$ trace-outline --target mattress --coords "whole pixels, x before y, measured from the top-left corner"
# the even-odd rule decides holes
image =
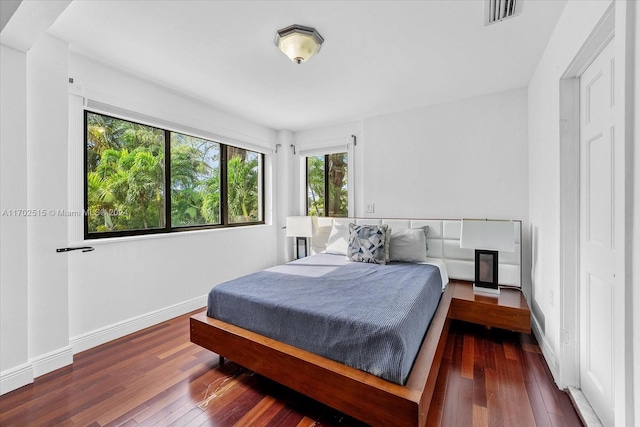
[[[209,294],[207,312],[209,316],[328,358],[399,384],[405,384],[428,327],[437,307],[443,289],[442,274],[437,266],[425,264],[390,263],[383,265],[347,261],[343,255],[319,254],[223,283],[213,288]]]

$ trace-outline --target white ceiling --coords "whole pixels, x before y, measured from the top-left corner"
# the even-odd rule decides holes
[[[490,93],[527,86],[567,0],[524,0],[520,17],[484,27],[484,0],[364,1],[160,1],[142,0],[116,1],[76,0],[69,5],[49,30],[51,34],[69,42],[73,50],[206,101],[220,108],[275,129],[303,130]],[[273,43],[276,30],[293,24],[315,27],[326,40],[320,53],[302,65],[295,64],[277,49]]]

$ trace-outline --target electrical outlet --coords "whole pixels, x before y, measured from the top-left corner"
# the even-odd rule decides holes
[[[369,213],[374,213],[375,209],[375,205],[372,203],[368,203],[366,206],[366,212]]]

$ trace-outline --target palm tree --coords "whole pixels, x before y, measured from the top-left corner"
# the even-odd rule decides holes
[[[87,113],[87,193],[89,213],[89,232],[156,228],[165,226],[165,186],[164,131],[159,129],[93,113]],[[220,143],[172,132],[171,136],[170,183],[171,226],[219,224],[221,208]],[[258,194],[259,154],[250,151],[228,146],[227,181],[228,216],[230,222],[247,222],[259,220],[259,198]],[[116,208],[122,213],[116,217],[108,213]]]
[[[130,166],[127,170],[128,174],[128,185],[126,199],[129,206],[139,213],[143,224],[144,229],[150,228],[150,221],[152,221],[152,227],[164,227],[164,169],[163,154],[154,155],[145,147],[137,147],[129,156],[123,157],[123,164]]]
[[[259,164],[257,155],[253,156],[247,154],[244,157],[239,154],[235,154],[227,163],[228,213],[230,222],[247,222],[259,220],[258,181],[258,168]]]
[[[219,210],[213,206],[211,198],[212,192],[220,192],[210,181],[212,176],[219,176],[219,144],[210,141],[181,134],[173,133],[171,139],[171,198],[172,226],[191,225],[214,224],[219,223]],[[218,178],[215,183],[220,183]]]
[[[87,112],[87,191],[89,214],[89,231],[111,231],[115,229],[129,229],[159,227],[164,225],[164,133],[159,129]],[[108,213],[116,208],[123,214],[115,218]]]

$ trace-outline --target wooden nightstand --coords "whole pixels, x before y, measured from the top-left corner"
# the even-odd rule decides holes
[[[531,317],[529,307],[521,291],[517,289],[501,289],[498,297],[474,292],[471,282],[452,280],[448,286],[454,286],[449,313],[450,319],[456,319],[478,324],[530,334]]]

